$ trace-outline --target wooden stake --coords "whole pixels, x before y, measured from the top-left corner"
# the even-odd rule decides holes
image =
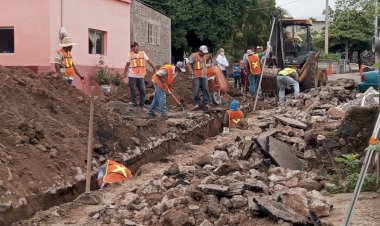
[[[90,192],[91,179],[92,163],[92,159],[93,139],[93,131],[94,111],[94,98],[95,86],[91,86],[91,90],[90,109],[89,128],[88,137],[88,141],[87,160],[86,181],[86,185],[85,192],[88,193]]]

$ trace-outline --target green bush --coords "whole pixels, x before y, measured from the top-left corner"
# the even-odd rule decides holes
[[[100,85],[109,85],[111,81],[111,74],[109,73],[108,66],[107,66],[102,58],[100,58],[97,66],[97,70],[95,76],[95,81]]]
[[[335,61],[340,59],[340,55],[338,54],[324,54],[320,56],[320,59],[325,60],[331,60]]]
[[[358,158],[358,154],[354,154],[350,153],[351,154],[345,154],[341,157],[337,157],[333,159],[339,163],[343,163],[345,167],[342,169],[335,169],[335,173],[325,176],[325,179],[329,182],[326,183],[326,187],[330,192],[335,193],[349,192],[353,192],[356,186],[360,173],[360,162]],[[367,172],[361,191],[376,191],[379,187],[378,181],[380,177],[373,173]]]

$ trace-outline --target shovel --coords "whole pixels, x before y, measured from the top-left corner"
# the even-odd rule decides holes
[[[185,110],[184,109],[184,107],[181,103],[175,96],[171,91],[172,90],[168,89],[168,93],[173,97],[177,104],[181,107],[181,111]]]

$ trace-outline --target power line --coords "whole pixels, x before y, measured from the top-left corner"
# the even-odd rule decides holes
[[[263,9],[266,9],[273,8],[273,6],[267,6],[269,7],[264,7],[258,8],[248,9],[248,11],[255,11]],[[292,4],[301,0],[296,0],[294,1],[280,5],[277,7],[282,7],[287,5]]]

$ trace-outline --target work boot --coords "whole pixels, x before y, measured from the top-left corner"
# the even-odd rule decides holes
[[[154,112],[147,112],[148,115],[152,117],[155,117],[156,115],[156,113]]]
[[[228,134],[230,132],[229,127],[223,127],[223,133],[221,134]]]
[[[201,105],[196,104],[192,110],[193,111],[199,110],[200,106]]]
[[[205,104],[204,107],[206,110],[210,109],[212,107],[208,104]]]

